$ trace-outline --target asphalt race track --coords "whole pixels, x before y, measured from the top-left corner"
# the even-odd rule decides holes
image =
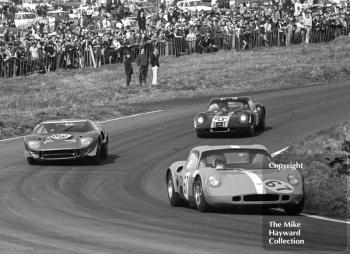
[[[273,152],[285,147],[315,131],[349,119],[350,105],[350,82],[336,84],[256,94],[252,96],[254,100],[265,104],[267,109],[267,131],[252,138],[237,137],[200,139],[195,136],[193,128],[193,118],[196,113],[204,109],[207,103],[207,99],[187,100],[152,105],[153,110],[161,109],[165,110],[157,113],[116,120],[105,124],[110,134],[110,157],[100,165],[92,165],[81,163],[54,164],[34,166],[28,165],[23,155],[23,140],[19,139],[0,142],[0,254],[75,253],[250,253],[276,253],[263,248],[263,225],[270,220],[294,220],[302,223],[305,245],[298,253],[318,250],[313,253],[346,253],[350,249],[344,250],[348,237],[349,225],[314,219],[302,216],[289,217],[278,211],[251,211],[216,211],[212,213],[203,214],[192,208],[171,208],[167,199],[164,179],[165,171],[172,161],[185,159],[192,146],[207,144],[264,144]]]

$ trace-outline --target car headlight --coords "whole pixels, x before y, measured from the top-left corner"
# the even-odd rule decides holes
[[[91,137],[83,137],[80,139],[82,146],[86,146],[90,145],[93,140],[93,138]]]
[[[218,175],[213,175],[208,177],[208,182],[209,186],[214,187],[215,187],[219,186],[221,181],[221,177]]]
[[[240,122],[245,123],[248,121],[248,115],[244,113],[245,114],[241,114],[239,117]]]
[[[204,120],[204,117],[203,116],[199,116],[197,119],[197,121],[199,124],[203,124]]]
[[[290,184],[295,185],[296,185],[300,182],[299,178],[295,175],[293,174],[289,174],[288,176],[288,180]]]
[[[38,149],[40,146],[40,141],[28,141],[28,143],[27,143],[29,147],[29,148],[34,149]]]

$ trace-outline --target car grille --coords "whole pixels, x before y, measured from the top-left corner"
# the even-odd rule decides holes
[[[244,195],[243,198],[244,201],[262,201],[278,201],[279,199],[279,195],[275,194],[253,194],[251,195]]]
[[[215,132],[227,132],[230,130],[227,128],[220,127],[222,128],[212,128],[212,130],[210,131]]]
[[[43,159],[69,159],[76,158],[79,154],[79,150],[75,150],[71,149],[69,150],[58,150],[44,151],[42,155],[43,157]]]

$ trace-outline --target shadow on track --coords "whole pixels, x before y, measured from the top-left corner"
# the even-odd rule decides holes
[[[261,206],[252,206],[248,207],[244,206],[240,207],[238,206],[234,206],[236,207],[223,207],[219,208],[217,207],[213,207],[207,212],[205,213],[214,214],[222,214],[243,215],[262,215],[275,216],[291,216],[286,214],[283,210],[274,208],[265,208]],[[184,207],[187,209],[192,210],[197,210],[197,209],[194,204],[189,204],[188,207]],[[295,216],[299,216],[297,215],[292,215]]]
[[[206,134],[206,136],[200,139],[228,139],[249,138],[253,138],[248,136],[242,131],[243,132],[236,131],[238,132],[228,133],[217,133],[213,134],[213,133]],[[257,137],[264,133],[273,129],[271,126],[266,126],[264,131],[256,131],[253,137]]]
[[[41,165],[60,166],[90,166],[97,167],[106,165],[110,164],[114,164],[117,159],[121,157],[120,156],[113,154],[109,154],[107,158],[105,159],[101,159],[98,164],[94,164],[89,158],[85,159],[73,160],[67,160],[47,161],[43,161],[38,163],[37,165]]]

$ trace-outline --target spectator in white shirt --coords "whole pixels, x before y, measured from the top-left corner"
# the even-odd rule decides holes
[[[305,15],[305,13],[303,13],[304,28],[305,26],[306,32],[305,43],[308,44],[309,44],[310,37],[310,33],[312,26],[312,18],[308,11]]]
[[[297,0],[297,2],[295,2],[294,7],[294,16],[299,16],[301,14],[302,8],[302,3],[301,5],[300,0]]]
[[[186,37],[186,41],[188,42],[189,52],[192,53],[195,51],[196,39],[196,35],[193,30],[193,28],[190,28],[189,34]]]

